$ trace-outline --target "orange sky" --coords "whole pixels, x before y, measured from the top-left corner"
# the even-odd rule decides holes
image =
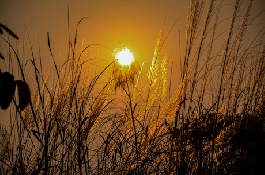
[[[140,62],[144,61],[148,58],[151,59],[159,30],[163,27],[165,21],[165,31],[167,32],[177,19],[181,18],[167,41],[173,47],[165,49],[169,55],[175,52],[175,48],[178,42],[178,29],[185,33],[185,24],[188,1],[176,1],[172,0],[162,1],[153,0],[141,1],[123,1],[119,0],[109,1],[104,0],[90,1],[81,0],[77,1],[69,1],[70,13],[70,21],[73,34],[75,25],[81,17],[90,17],[79,26],[79,36],[85,38],[88,43],[98,43],[103,44],[113,49],[118,46],[119,42],[127,46],[133,52],[135,56]],[[13,0],[1,2],[0,22],[7,23],[10,28],[20,36],[25,36],[25,26],[30,33],[32,39],[39,37],[41,42],[46,44],[47,36],[46,32],[50,32],[51,40],[55,53],[53,54],[63,54],[67,44],[67,10],[68,2],[64,1],[27,1],[19,2]],[[37,45],[39,41],[35,41]],[[108,56],[107,52],[104,56]]]
[[[74,36],[75,24],[83,17],[90,17],[80,25],[78,32],[79,36],[79,46],[81,46],[82,38],[86,39],[87,44],[95,43],[99,44],[103,44],[114,50],[120,43],[127,46],[133,53],[135,57],[140,63],[145,62],[147,68],[150,63],[151,58],[152,60],[153,51],[159,31],[165,22],[165,32],[168,32],[175,22],[178,20],[176,25],[168,37],[164,47],[164,53],[170,56],[169,61],[176,61],[176,69],[178,68],[179,46],[179,31],[180,33],[182,52],[184,52],[184,44],[186,26],[185,22],[188,8],[189,0],[128,0],[124,1],[120,0],[88,0],[66,1],[60,0],[55,2],[51,0],[43,1],[23,0],[25,1],[11,0],[0,0],[0,22],[6,25],[11,29],[20,37],[20,44],[29,42],[27,39],[29,33],[31,44],[35,50],[40,45],[41,53],[44,57],[49,55],[47,45],[47,32],[50,32],[51,44],[56,59],[63,59],[66,55],[68,31],[67,26],[67,9],[68,3],[70,10],[70,23],[72,37]],[[111,53],[102,47],[98,48],[94,47],[94,51],[102,59],[111,60]],[[253,13],[256,14],[265,8],[265,0],[255,0]],[[234,1],[228,0],[224,0],[224,9],[231,7]],[[256,23],[263,23],[262,18]],[[226,15],[224,10],[223,19]],[[31,54],[26,53],[26,56]],[[25,40],[22,41],[23,36]]]
[[[166,41],[163,52],[169,56],[169,66],[174,60],[174,74],[179,75],[179,31],[181,38],[182,57],[184,54],[184,44],[186,24],[185,24],[189,1],[187,0],[129,0],[125,1],[119,0],[88,0],[66,1],[60,0],[55,2],[51,0],[43,1],[23,0],[25,1],[13,0],[0,0],[0,22],[6,25],[16,33],[20,38],[18,45],[29,44],[28,35],[30,38],[32,47],[38,54],[38,46],[40,46],[42,57],[50,57],[47,45],[47,33],[49,31],[54,55],[58,62],[62,62],[67,53],[67,40],[68,36],[67,23],[67,8],[69,3],[70,15],[70,25],[72,37],[74,33],[76,23],[83,17],[90,17],[82,23],[79,28],[79,46],[81,46],[81,41],[82,37],[86,40],[87,44],[103,44],[113,49],[119,45],[119,42],[127,46],[133,53],[135,57],[140,63],[145,62],[146,69],[151,63],[154,48],[159,31],[165,22],[165,32],[167,33],[176,21],[179,20],[176,24]],[[98,57],[110,63],[113,58],[110,51],[101,47],[96,47],[90,51]],[[254,1],[253,12],[255,14],[265,9],[265,0]],[[254,23],[259,26],[264,25],[263,18],[261,18]],[[234,1],[227,0],[223,3],[229,8]],[[5,50],[3,42],[0,40],[0,52]],[[24,53],[25,57],[30,57],[29,50]],[[50,60],[44,63],[49,69]],[[0,110],[0,116],[5,114]],[[226,15],[224,10],[222,16]],[[4,70],[5,66],[0,65]],[[4,63],[0,59],[0,64]]]

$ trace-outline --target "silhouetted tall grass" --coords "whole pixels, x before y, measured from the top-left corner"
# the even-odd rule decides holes
[[[136,61],[129,67],[119,66],[115,60],[95,74],[88,72],[93,60],[86,55],[86,51],[94,45],[84,46],[79,54],[76,50],[76,44],[78,40],[77,29],[82,19],[77,23],[74,38],[69,37],[68,57],[62,65],[57,64],[53,54],[51,37],[47,34],[47,45],[50,52],[54,68],[52,73],[47,77],[43,76],[41,60],[33,56],[28,60],[34,72],[32,82],[28,83],[31,89],[31,100],[24,112],[16,108],[11,111],[10,122],[10,127],[0,126],[0,173],[5,174],[183,174],[256,174],[262,171],[262,166],[265,158],[264,147],[265,82],[264,33],[264,28],[250,40],[248,36],[253,18],[251,17],[252,1],[250,0],[245,11],[242,11],[244,1],[236,0],[229,24],[226,29],[226,37],[221,38],[224,34],[220,34],[218,29],[222,24],[219,18],[222,4],[215,0],[208,1],[194,0],[190,3],[187,16],[186,49],[183,58],[179,58],[183,64],[181,71],[181,81],[171,98],[166,96],[166,90],[168,86],[167,75],[167,55],[161,55],[161,49],[165,40],[164,29],[160,31],[154,51],[153,60],[147,75],[142,73],[142,68]],[[24,63],[11,43],[2,37],[10,47],[12,63],[21,65],[18,70],[26,83],[31,78],[24,76],[25,68]]]

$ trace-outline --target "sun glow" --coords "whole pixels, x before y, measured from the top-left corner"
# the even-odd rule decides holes
[[[120,65],[130,65],[134,60],[134,58],[132,54],[129,50],[130,49],[125,48],[124,49],[116,53],[115,57],[118,61]]]

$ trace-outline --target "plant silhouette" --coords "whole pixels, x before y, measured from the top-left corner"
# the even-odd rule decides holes
[[[12,100],[15,89],[15,85],[14,76],[11,74],[7,72],[5,72],[0,75],[0,104],[1,108],[5,110],[6,109],[8,108]]]
[[[0,35],[4,34],[3,33],[3,29],[4,30],[10,35],[16,39],[18,40],[19,38],[18,37],[14,32],[4,25],[0,23]],[[4,57],[0,51],[0,58],[3,59],[4,59]]]
[[[3,74],[0,68],[0,103],[1,109],[2,109],[6,110],[9,106],[13,98],[16,86],[17,86],[18,90],[19,104],[18,106],[20,110],[24,110],[30,100],[30,92],[28,84],[23,81],[19,80],[14,81],[14,76],[8,72],[3,72]],[[18,40],[19,39],[17,35],[14,32],[4,25],[0,23],[0,35],[4,34],[3,33],[3,30],[13,37]],[[0,52],[0,58],[3,59],[4,59],[4,57]]]
[[[14,80],[14,76],[8,72],[5,72],[0,75],[0,103],[1,109],[2,109],[6,110],[9,106],[13,98],[16,86],[17,86],[18,90],[19,103],[18,108],[19,106],[20,110],[24,110],[28,103],[29,103],[30,97],[30,92],[28,84],[20,80]]]
[[[219,9],[225,5],[215,0],[207,1],[195,0],[190,2],[187,17],[187,27],[183,48],[185,52],[175,59],[179,61],[180,72],[179,83],[170,91],[171,83],[179,78],[173,74],[168,74],[170,57],[163,55],[163,44],[168,36],[163,28],[159,33],[155,46],[151,64],[147,71],[135,62],[126,68],[114,61],[106,65],[105,59],[90,56],[89,49],[94,46],[103,46],[109,49],[106,45],[80,43],[77,29],[83,18],[75,26],[75,33],[71,34],[69,7],[67,12],[68,26],[67,48],[63,64],[58,64],[53,51],[49,33],[47,35],[47,43],[51,58],[36,57],[32,48],[32,55],[22,60],[19,53],[20,48],[15,49],[10,41],[0,36],[0,40],[6,43],[11,53],[5,63],[12,66],[8,69],[0,72],[0,107],[6,110],[12,101],[15,106],[10,112],[10,126],[0,125],[0,174],[142,174],[244,174],[258,174],[263,171],[265,156],[265,127],[264,123],[265,105],[265,75],[264,28],[253,38],[247,35],[252,32],[251,25],[253,19],[250,13],[252,6],[251,0],[244,6],[242,0],[235,0],[226,29]],[[50,73],[46,76],[43,72],[44,62],[52,60]],[[29,76],[30,84],[35,92],[31,94],[24,72]],[[11,34],[0,25],[0,35],[4,32]],[[11,72],[10,68],[17,68],[19,73]],[[30,43],[25,49],[33,47]],[[18,74],[22,78],[13,78]],[[13,97],[17,88],[17,96]]]

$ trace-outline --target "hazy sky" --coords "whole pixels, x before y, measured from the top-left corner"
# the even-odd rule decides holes
[[[88,45],[94,43],[103,44],[114,50],[120,43],[127,46],[133,53],[136,59],[140,62],[144,62],[148,65],[152,57],[158,33],[165,22],[165,32],[167,33],[176,21],[178,21],[166,41],[164,48],[165,53],[170,56],[168,60],[175,61],[179,55],[179,35],[181,40],[180,46],[184,49],[185,30],[186,26],[185,22],[188,9],[189,0],[87,0],[67,1],[59,0],[55,1],[49,0],[42,0],[33,1],[25,0],[21,1],[17,0],[0,0],[0,22],[5,24],[17,34],[20,38],[19,44],[24,44],[32,45],[35,50],[39,45],[43,56],[50,56],[47,53],[47,32],[50,32],[51,43],[55,58],[61,60],[67,55],[66,51],[68,38],[67,15],[67,9],[69,4],[70,16],[70,31],[73,38],[75,27],[78,21],[83,17],[89,17],[78,27],[79,47],[82,43],[82,37]],[[265,9],[265,0],[254,0],[252,12],[256,14]],[[103,59],[111,60],[111,52],[101,47],[99,48],[94,47],[94,51]],[[235,2],[231,0],[225,0],[223,4],[223,9],[231,9],[232,5]],[[226,15],[230,15],[229,10],[221,12],[221,18],[225,18]],[[259,18],[256,23],[263,23],[263,18]],[[26,57],[31,54],[26,50],[24,54]],[[30,44],[28,39],[30,37]]]
[[[5,24],[16,33],[19,37],[18,45],[31,45],[37,54],[40,45],[40,52],[42,57],[49,57],[47,42],[47,32],[50,32],[51,43],[54,54],[58,62],[62,62],[67,53],[68,28],[67,25],[67,9],[69,4],[70,16],[70,29],[72,37],[74,36],[75,28],[78,21],[83,17],[89,17],[79,26],[78,31],[79,40],[78,45],[81,46],[83,37],[87,44],[103,44],[112,49],[118,47],[120,43],[126,46],[133,52],[134,56],[140,63],[145,62],[147,67],[150,65],[158,33],[165,25],[166,34],[177,20],[177,22],[166,41],[163,52],[169,56],[169,62],[175,61],[174,70],[177,74],[179,66],[178,64],[179,50],[179,33],[181,37],[181,47],[183,51],[184,46],[185,32],[186,26],[185,22],[188,9],[189,0],[93,0],[87,0],[67,1],[59,0],[55,1],[49,0],[44,1],[38,0],[0,0],[0,23]],[[95,47],[91,52],[107,62],[110,62],[113,58],[110,51],[102,47]],[[265,0],[254,1],[252,13],[256,14],[265,9]],[[231,9],[231,5],[235,1],[226,0],[224,3],[224,9]],[[259,18],[255,23],[255,25],[264,27],[264,18]],[[24,50],[23,57],[30,57],[30,50]],[[5,52],[4,44],[0,42],[0,51]],[[222,11],[221,16],[225,17],[229,11]],[[44,63],[49,68],[50,60]],[[3,70],[6,65],[0,65]],[[5,114],[0,110],[0,116]],[[4,62],[0,60],[0,64]]]
[[[88,17],[79,28],[80,43],[83,36],[88,43],[98,43],[103,44],[113,49],[119,45],[119,42],[127,46],[135,55],[135,57],[141,61],[145,61],[147,57],[152,57],[153,50],[155,45],[158,33],[165,21],[165,30],[167,33],[176,20],[180,19],[174,30],[173,30],[167,43],[174,42],[175,47],[178,40],[178,29],[185,33],[185,23],[188,5],[189,1],[185,0],[168,0],[164,1],[152,0],[143,1],[139,0],[131,0],[127,1],[115,0],[103,0],[91,1],[93,0],[65,1],[6,1],[0,0],[0,21],[8,26],[21,37],[27,35],[28,30],[33,41],[38,36],[41,42],[47,42],[47,32],[50,33],[52,45],[54,46],[55,54],[63,54],[67,43],[68,30],[67,25],[67,7],[69,3],[71,32],[74,33],[76,23],[83,17]],[[167,49],[168,54],[175,52],[171,47]]]

